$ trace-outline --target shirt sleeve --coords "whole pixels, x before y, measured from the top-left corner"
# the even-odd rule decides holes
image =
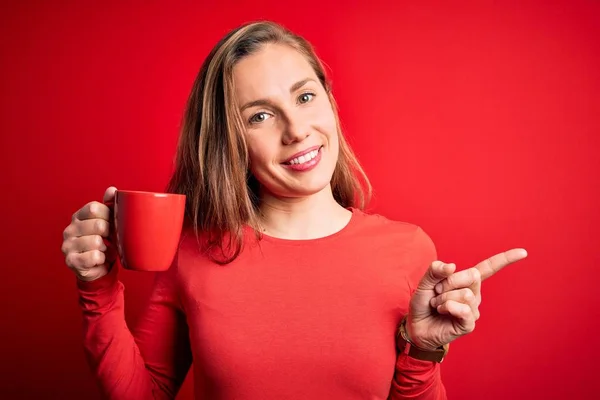
[[[106,276],[91,282],[78,281],[79,302],[83,315],[83,341],[86,357],[102,393],[108,399],[174,399],[184,380],[192,361],[186,321],[176,290],[176,267],[171,267],[169,271],[156,273],[153,289],[148,304],[135,329],[130,331],[126,323],[124,311],[124,286],[117,278],[117,265]]]
[[[395,366],[395,371],[388,400],[447,400],[446,391],[441,379],[440,364],[435,362],[418,360],[413,358],[403,352],[398,354]],[[436,247],[430,237],[424,232],[422,228],[418,227],[411,245],[407,262],[410,268],[408,272],[408,281],[411,297],[417,287],[419,282],[433,261],[437,259]]]

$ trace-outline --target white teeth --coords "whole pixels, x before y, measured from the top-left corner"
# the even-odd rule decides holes
[[[311,160],[315,158],[318,153],[318,150],[314,150],[310,152],[299,157],[293,159],[288,163],[293,165],[296,164],[302,164]]]

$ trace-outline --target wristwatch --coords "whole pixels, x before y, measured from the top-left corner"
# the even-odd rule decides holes
[[[404,340],[399,340],[400,343],[398,344],[400,352],[404,352],[406,347],[409,347],[407,354],[411,357],[419,360],[430,361],[441,363],[448,352],[449,344],[441,346],[434,350],[427,350],[421,349],[412,343],[408,338],[406,330],[406,326],[407,315],[402,320],[399,327],[397,338],[401,337]]]

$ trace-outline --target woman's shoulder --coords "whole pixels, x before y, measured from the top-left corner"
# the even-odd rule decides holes
[[[406,271],[411,287],[415,286],[429,266],[437,257],[436,247],[432,239],[420,224],[391,218],[380,214],[357,210],[357,226],[363,226],[356,230],[368,245],[374,249],[373,254],[378,254],[381,259],[391,258]]]
[[[429,253],[435,253],[435,246],[431,237],[419,223],[396,219],[378,213],[353,209],[356,218],[355,225],[355,234],[362,238],[389,245],[398,250],[402,249],[412,251],[425,251]]]
[[[394,219],[379,213],[356,209],[352,209],[353,212],[356,219],[356,226],[364,230],[371,231],[376,234],[383,235],[421,235],[425,234],[424,229],[417,223],[404,220]]]

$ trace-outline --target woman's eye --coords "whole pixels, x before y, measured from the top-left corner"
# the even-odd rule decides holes
[[[314,93],[303,93],[303,94],[299,96],[298,101],[301,104],[307,103],[313,99],[315,95]]]
[[[269,114],[265,112],[261,112],[252,116],[249,121],[251,123],[259,123],[263,122],[267,119],[269,118]]]

